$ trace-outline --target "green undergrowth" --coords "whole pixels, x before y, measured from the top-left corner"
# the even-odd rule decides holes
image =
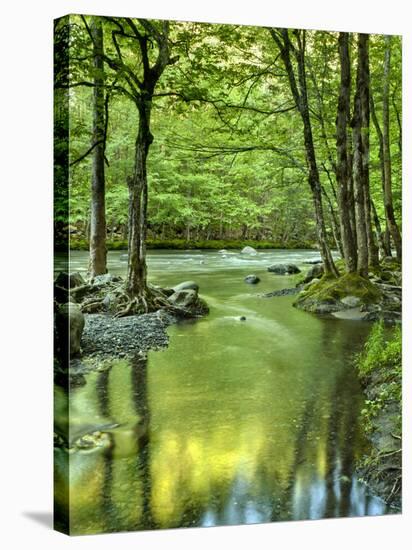
[[[365,346],[363,353],[358,356],[357,361],[360,376],[364,378],[370,376],[371,372],[380,371],[384,374],[392,375],[393,373],[400,374],[401,364],[401,350],[402,346],[401,337],[401,331],[400,327],[388,328],[381,322],[374,325]]]
[[[358,467],[362,475],[362,479],[367,483],[389,504],[400,510],[401,506],[402,466],[402,339],[400,326],[389,328],[380,322],[374,325],[362,353],[357,356],[355,362],[366,396],[364,406],[361,412],[362,420],[361,424],[365,434],[371,443],[371,450],[359,460]]]
[[[381,293],[379,289],[368,280],[355,273],[341,275],[338,279],[332,276],[323,276],[320,281],[312,285],[306,290],[300,293],[294,304],[299,307],[307,304],[310,309],[310,304],[327,303],[332,303],[337,302],[346,296],[354,296],[360,299],[361,304],[370,304],[378,302],[381,297]]]
[[[290,249],[313,249],[313,244],[308,242],[295,242],[286,244],[270,241],[230,240],[209,240],[203,241],[199,240],[187,241],[183,239],[159,240],[161,239],[148,239],[147,244],[147,249],[167,249],[184,250],[193,249],[216,250],[225,249],[236,250],[240,250],[246,246],[250,246],[256,249],[281,249],[285,248]],[[70,250],[89,250],[89,244],[87,240],[70,238]],[[127,250],[127,240],[115,240],[107,242],[107,250]]]

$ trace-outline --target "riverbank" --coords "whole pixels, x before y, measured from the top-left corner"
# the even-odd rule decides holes
[[[69,375],[70,383],[83,383],[83,375],[99,367],[99,362],[108,358],[128,358],[146,354],[150,350],[157,350],[168,346],[169,340],[166,328],[182,319],[194,319],[207,314],[209,310],[206,304],[198,294],[198,285],[192,281],[185,281],[172,288],[162,288],[148,285],[146,297],[141,303],[146,306],[142,312],[140,307],[133,311],[124,300],[128,298],[124,291],[124,282],[122,277],[106,274],[85,280],[79,272],[68,273],[60,272],[56,279],[54,288],[55,306],[56,377],[64,382],[65,375]],[[70,354],[70,363],[67,369],[67,355]],[[69,339],[66,337],[69,323]]]
[[[387,329],[382,322],[374,325],[365,347],[365,351],[358,357],[356,362],[360,378],[366,398],[362,413],[364,433],[371,443],[371,451],[359,461],[358,467],[363,481],[396,512],[401,512],[402,467],[402,372],[401,331],[399,327]]]
[[[249,240],[195,240],[187,241],[184,239],[147,239],[147,250],[218,250],[223,249],[236,250],[240,250],[247,246],[250,246],[256,249],[263,250],[275,249],[304,250],[312,250],[316,249],[315,243],[303,241],[294,241],[287,243],[259,240],[261,241]],[[89,250],[89,242],[85,239],[70,237],[70,249],[76,251]],[[108,240],[106,243],[107,250],[111,251],[122,250],[126,251],[128,247],[127,240]],[[63,247],[63,252],[67,249]]]

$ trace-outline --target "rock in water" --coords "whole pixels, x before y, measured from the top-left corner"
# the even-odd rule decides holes
[[[190,289],[175,291],[168,299],[169,303],[175,307],[187,309],[196,304],[198,297],[197,291]]]
[[[260,278],[255,275],[256,274],[252,274],[245,277],[244,281],[249,284],[256,284],[260,282]]]
[[[226,254],[227,252],[227,250],[225,249],[221,249],[217,252],[221,254]]]
[[[306,264],[313,264],[311,265],[320,264],[322,263],[322,260],[320,259],[317,259],[313,260],[309,260],[302,262]]]
[[[275,264],[267,268],[268,271],[277,274],[282,275],[286,275],[300,273],[300,269],[295,265],[293,264]]]
[[[192,281],[185,281],[181,283],[180,283],[174,287],[173,288],[174,292],[178,292],[182,290],[193,290],[197,292],[199,291],[199,286],[196,282]]]
[[[61,349],[63,353],[67,352],[67,343],[69,335],[70,352],[70,357],[80,352],[80,345],[85,322],[84,316],[80,309],[79,305],[74,303],[69,302],[59,307],[56,316],[56,330]],[[69,328],[69,334],[67,332]]]
[[[242,254],[255,255],[257,255],[257,252],[253,247],[249,246],[245,246],[241,251]]]
[[[318,279],[322,277],[324,273],[324,269],[323,264],[316,264],[311,268],[309,269],[303,281],[303,283],[308,283],[312,281],[312,280],[316,278]]]
[[[76,287],[84,285],[85,281],[80,273],[78,272],[69,273],[65,272],[60,272],[55,281],[55,285],[61,288],[67,289]]]

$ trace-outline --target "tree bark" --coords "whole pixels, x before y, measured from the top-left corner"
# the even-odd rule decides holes
[[[336,125],[336,136],[337,158],[336,173],[338,184],[338,197],[339,213],[343,254],[345,260],[346,270],[348,273],[355,272],[357,268],[357,256],[356,245],[351,225],[351,214],[350,209],[353,208],[353,200],[350,196],[351,186],[350,182],[351,172],[351,159],[348,144],[347,134],[350,116],[350,94],[351,82],[349,48],[349,33],[341,32],[338,39],[340,60],[341,76]]]
[[[308,176],[308,182],[311,190],[315,213],[317,239],[326,274],[331,274],[337,277],[339,275],[333,260],[327,240],[327,235],[324,217],[322,199],[322,193],[319,174],[316,157],[309,109],[305,69],[305,31],[294,31],[298,44],[298,48],[292,47],[288,29],[269,29],[272,37],[280,49],[280,53],[287,73],[292,94],[303,123],[305,151],[309,171]],[[297,80],[291,59],[291,50],[295,55],[297,63]]]
[[[360,33],[359,38],[360,92],[361,116],[361,135],[363,152],[362,159],[362,172],[364,196],[365,221],[368,249],[368,260],[369,266],[377,266],[379,263],[379,254],[372,225],[371,204],[369,176],[370,154],[370,78],[369,55],[369,35]]]
[[[390,246],[388,252],[387,245],[387,241],[385,237],[385,231],[382,231],[382,229],[378,214],[375,205],[373,201],[371,201],[372,210],[373,218],[376,229],[381,257],[384,257],[390,255]]]
[[[381,175],[382,191],[383,197],[385,193],[385,171],[384,158],[383,139],[383,135],[376,112],[373,96],[371,92],[370,99],[370,107],[372,120],[373,122],[378,139],[379,145],[379,159]],[[378,234],[378,239],[381,239],[380,244],[383,256],[391,256],[390,239],[387,238],[387,231],[388,225],[386,211],[385,212],[386,229],[382,233],[382,230],[378,228],[377,221],[380,228],[380,222],[375,208],[374,214],[375,224]]]
[[[354,109],[352,121],[353,135],[353,178],[357,240],[358,256],[357,269],[360,275],[368,277],[368,238],[366,225],[365,206],[365,191],[364,187],[365,181],[363,170],[364,170],[364,141],[362,138],[362,101],[363,90],[362,89],[365,85],[365,63],[363,57],[365,54],[365,34],[358,34],[358,61],[356,83],[356,89],[354,103]]]
[[[384,64],[384,78],[383,101],[383,147],[384,169],[385,178],[384,183],[384,199],[385,213],[387,221],[387,225],[395,246],[397,258],[401,261],[402,255],[402,238],[394,214],[392,192],[392,174],[390,144],[390,128],[389,105],[390,74],[391,64],[391,38],[388,34],[385,38],[386,46]]]
[[[92,165],[91,200],[90,243],[89,273],[93,277],[107,272],[106,229],[105,202],[105,105],[105,92],[103,36],[102,22],[100,17],[93,17],[90,28],[93,41],[93,59],[94,77],[93,100],[93,126],[92,145],[96,144],[93,150]]]
[[[139,127],[135,147],[135,161],[133,175],[128,181],[129,194],[128,237],[128,256],[127,291],[131,297],[139,296],[145,299],[147,274],[146,255],[147,215],[147,158],[153,137],[150,131],[150,123],[152,100],[151,93],[139,107]]]
[[[131,35],[126,34],[122,25],[118,25],[121,29],[120,34],[134,38],[137,46],[137,55],[141,57],[142,74],[139,78],[135,73],[135,66],[126,65],[120,51],[118,44],[114,38],[115,48],[118,55],[117,61],[106,57],[107,61],[114,69],[124,71],[129,87],[129,91],[123,89],[133,100],[138,110],[139,116],[139,123],[137,136],[135,144],[135,157],[133,175],[128,178],[129,199],[128,222],[128,268],[126,282],[126,290],[131,300],[129,306],[135,305],[135,310],[141,310],[148,311],[156,307],[151,301],[151,293],[147,283],[146,246],[148,224],[147,219],[148,190],[147,179],[147,160],[150,146],[154,140],[151,131],[151,114],[153,98],[156,86],[167,65],[174,63],[178,58],[171,58],[169,54],[169,23],[165,20],[158,25],[142,18],[137,21],[143,29],[139,28],[134,20],[125,17],[124,22],[130,30]],[[158,50],[156,58],[152,64],[149,53],[149,46],[155,43]],[[126,307],[124,314],[133,311],[133,307]]]

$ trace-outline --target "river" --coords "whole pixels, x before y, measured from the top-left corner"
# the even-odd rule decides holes
[[[382,501],[370,494],[355,476],[354,461],[368,449],[360,429],[363,396],[352,362],[354,354],[361,350],[370,329],[368,323],[322,318],[292,308],[293,296],[262,298],[259,294],[295,285],[296,277],[274,275],[265,269],[273,263],[284,262],[295,263],[303,270],[311,267],[303,262],[319,257],[316,251],[259,251],[258,256],[245,256],[230,250],[227,254],[205,251],[150,251],[148,257],[149,281],[169,287],[185,280],[195,280],[210,308],[210,315],[199,320],[169,326],[170,346],[162,351],[150,352],[147,360],[114,360],[86,377],[86,385],[72,388],[70,395],[71,430],[75,433],[80,426],[110,427],[102,433],[101,444],[73,451],[70,455],[70,512],[73,534],[160,528],[206,526],[385,514],[390,512]],[[64,451],[56,449],[56,481],[58,506],[65,507],[60,471],[65,463]],[[110,252],[107,264],[111,273],[124,275],[126,268],[121,252]],[[74,252],[71,256],[71,270],[86,271],[87,252]],[[258,285],[247,285],[242,279],[253,272],[262,279]],[[63,403],[62,389],[56,387],[56,404]]]

